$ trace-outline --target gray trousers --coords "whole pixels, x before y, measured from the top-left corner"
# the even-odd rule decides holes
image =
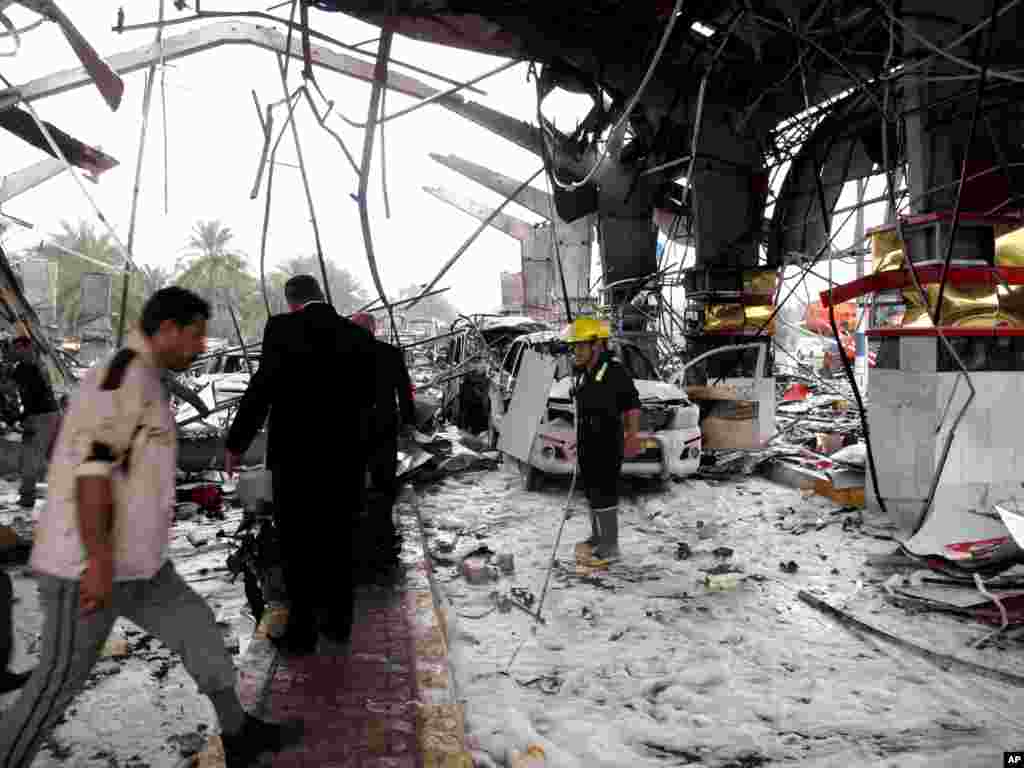
[[[44,620],[39,663],[14,706],[0,717],[0,768],[29,768],[44,739],[55,726],[62,713],[84,686],[116,619],[123,616],[154,636],[168,648],[181,656],[185,667],[202,693],[209,695],[235,688],[236,671],[210,607],[180,576],[171,563],[166,563],[152,579],[115,582],[112,600],[106,609],[86,616],[79,615],[79,582],[38,574],[38,589]]]
[[[45,476],[47,464],[46,452],[59,419],[59,413],[49,413],[32,415],[25,417],[19,469],[21,477],[20,502],[24,505],[33,504],[36,498],[36,485]]]

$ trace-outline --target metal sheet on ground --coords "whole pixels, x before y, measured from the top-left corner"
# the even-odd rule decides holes
[[[540,421],[546,408],[557,362],[551,356],[543,356],[532,350],[527,350],[524,355],[513,396],[508,410],[504,416],[498,446],[499,450],[523,462],[528,462],[531,450]]]
[[[962,587],[924,586],[900,588],[896,592],[912,597],[944,604],[963,609],[994,603],[974,587]],[[1000,599],[1005,599],[1024,595],[1024,590],[990,590],[991,594]]]

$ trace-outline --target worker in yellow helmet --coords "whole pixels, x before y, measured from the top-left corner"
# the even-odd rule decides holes
[[[579,317],[564,329],[563,339],[573,345],[578,375],[574,386],[577,435],[578,480],[582,482],[590,509],[592,535],[583,543],[591,548],[593,565],[616,561],[620,556],[618,541],[618,486],[624,457],[634,457],[640,450],[639,438],[640,402],[637,390],[629,374],[623,366],[613,359],[608,349],[609,328],[608,322],[586,317]]]

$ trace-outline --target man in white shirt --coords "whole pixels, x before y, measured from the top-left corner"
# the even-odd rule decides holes
[[[31,565],[36,574],[44,622],[40,663],[16,703],[0,721],[0,768],[28,768],[46,736],[84,684],[117,618],[123,615],[180,655],[188,672],[213,703],[220,722],[228,768],[249,767],[261,753],[277,751],[301,739],[301,723],[278,725],[257,720],[243,711],[235,689],[236,672],[209,605],[184,582],[168,559],[169,530],[173,517],[177,452],[176,427],[161,380],[162,371],[184,369],[204,349],[209,305],[195,294],[175,286],[157,291],[143,307],[140,330],[130,338],[128,345],[85,376],[67,411],[54,450],[48,478],[48,501],[37,525]]]

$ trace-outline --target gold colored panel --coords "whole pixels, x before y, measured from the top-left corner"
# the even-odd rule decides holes
[[[772,271],[756,270],[748,270],[743,273],[742,280],[743,290],[747,292],[759,294],[774,294],[777,283],[777,273]]]

